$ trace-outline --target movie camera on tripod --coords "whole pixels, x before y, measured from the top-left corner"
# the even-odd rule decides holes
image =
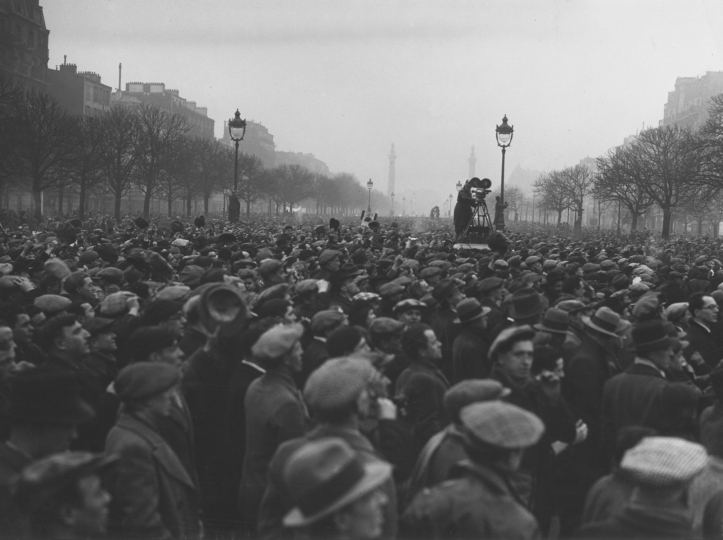
[[[491,191],[491,181],[487,178],[480,179],[475,177],[468,181],[467,186],[472,199],[468,204],[471,202],[471,212],[458,236],[458,242],[457,246],[465,246],[472,249],[476,247],[482,248],[486,246],[487,240],[491,232],[494,230],[486,202],[486,197]]]
[[[473,197],[479,201],[482,202],[489,193],[491,193],[491,180],[485,178],[480,180],[478,184],[470,188],[470,191]]]

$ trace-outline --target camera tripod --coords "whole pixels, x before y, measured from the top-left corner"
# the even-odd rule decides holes
[[[468,223],[459,238],[459,243],[474,244],[479,244],[486,243],[488,236],[493,230],[492,223],[486,203],[485,199],[478,200],[478,204],[474,209]]]

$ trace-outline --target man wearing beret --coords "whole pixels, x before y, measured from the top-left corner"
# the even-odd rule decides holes
[[[439,484],[418,494],[402,516],[402,529],[405,535],[411,538],[443,539],[448,538],[510,538],[530,540],[540,538],[537,522],[511,486],[511,479],[519,467],[525,450],[536,443],[544,432],[544,423],[534,415],[516,406],[498,401],[468,404],[460,413],[465,449],[469,459],[458,463],[453,479]]]
[[[114,482],[109,488],[112,496],[110,530],[120,537],[179,538],[197,538],[200,530],[198,495],[196,484],[177,455],[159,432],[158,421],[169,414],[172,401],[172,393],[181,378],[177,368],[161,363],[139,362],[122,369],[115,383],[115,390],[124,407],[116,423],[106,439],[106,455],[118,454],[120,458]]]
[[[295,381],[301,370],[302,349],[299,341],[303,333],[303,326],[297,324],[276,326],[265,332],[252,348],[254,361],[267,372],[252,382],[246,394],[245,403],[247,434],[247,445],[240,488],[239,501],[246,527],[251,531],[255,530],[258,511],[267,483],[267,470],[274,453],[283,442],[303,435],[308,427],[308,416],[306,408]]]
[[[269,466],[269,481],[259,513],[259,532],[262,537],[275,537],[281,532],[283,516],[291,509],[291,499],[288,487],[284,481],[283,474],[291,456],[308,442],[333,437],[341,439],[357,452],[364,463],[382,463],[383,458],[359,430],[361,421],[373,418],[379,419],[380,423],[389,422],[394,419],[396,410],[392,402],[382,398],[374,399],[377,390],[374,385],[379,383],[379,375],[369,362],[360,358],[343,357],[330,360],[314,372],[308,380],[304,389],[304,399],[317,426],[303,436],[283,443],[276,452]],[[396,534],[396,492],[394,482],[390,477],[383,485],[383,490],[389,501],[384,513],[383,538],[394,538]]]

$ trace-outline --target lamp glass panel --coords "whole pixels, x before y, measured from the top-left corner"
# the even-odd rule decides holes
[[[497,134],[498,142],[503,145],[508,145],[511,139],[511,133],[499,132]]]

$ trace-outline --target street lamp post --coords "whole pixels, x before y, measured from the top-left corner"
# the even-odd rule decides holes
[[[459,192],[462,188],[463,186],[460,180],[456,184],[456,190]]]
[[[504,192],[504,175],[506,148],[510,146],[514,132],[513,126],[508,125],[508,118],[504,115],[501,125],[496,125],[496,137],[498,145],[502,148],[502,165],[501,174],[500,197],[499,202],[496,206],[495,211],[495,225],[497,230],[504,230],[504,213],[505,209]]]
[[[394,198],[395,194],[392,192],[390,196],[391,198],[391,215],[393,218],[394,214]]]
[[[234,118],[228,121],[228,126],[230,138],[235,142],[235,159],[234,182],[234,191],[237,191],[238,167],[238,160],[239,142],[244,138],[246,127],[246,121],[240,118],[240,113],[238,109],[237,110]]]
[[[451,193],[448,198],[449,200],[448,217],[451,217],[451,209],[452,199],[453,197]]]
[[[368,207],[367,212],[368,210],[368,214],[371,214],[371,201],[370,199],[371,195],[371,191],[373,187],[373,183],[371,179],[369,179],[367,183],[368,193],[369,191]]]

